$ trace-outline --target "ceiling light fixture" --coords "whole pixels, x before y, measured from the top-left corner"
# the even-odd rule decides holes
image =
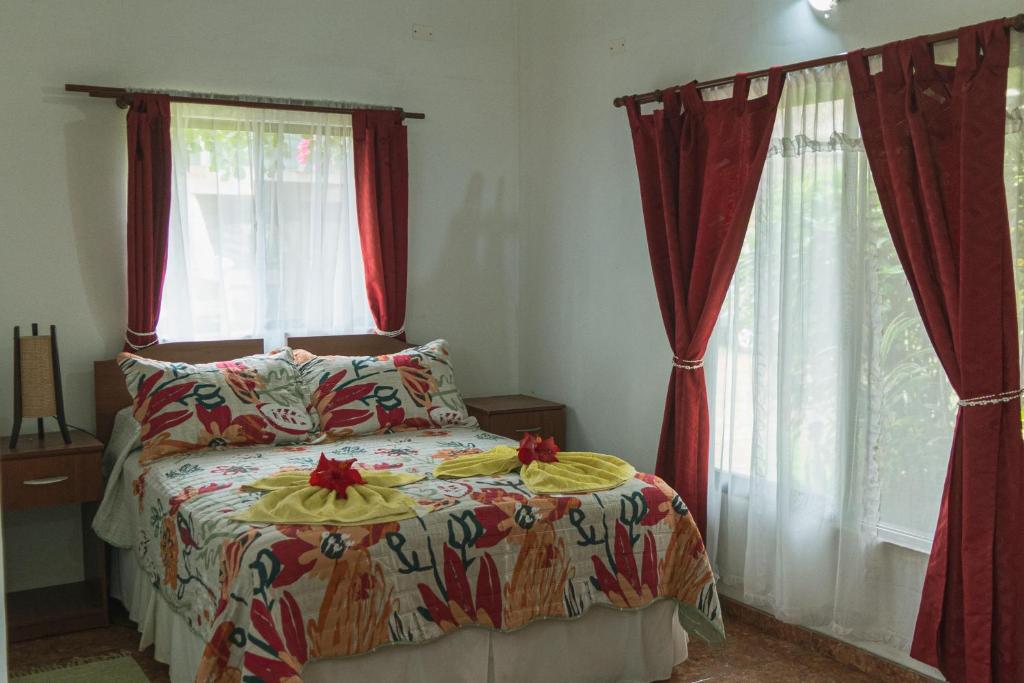
[[[808,2],[813,9],[818,12],[823,14],[827,19],[831,13],[836,7],[839,1],[840,0],[808,0]]]

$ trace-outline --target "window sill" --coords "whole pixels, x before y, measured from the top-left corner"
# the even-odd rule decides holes
[[[879,542],[928,555],[932,553],[932,538],[922,536],[915,532],[901,527],[882,523],[878,523],[874,528],[875,536]],[[730,482],[727,480],[719,485],[719,493],[724,497],[733,496],[740,499],[749,500],[748,496],[730,491]],[[732,474],[731,477],[738,483],[742,482],[749,491],[749,476],[740,474]],[[872,527],[862,523],[862,530],[866,533],[870,533]],[[718,476],[724,476],[726,472],[716,469]]]
[[[901,547],[907,549],[925,554],[930,555],[932,547],[932,540],[910,531],[902,528],[879,523],[876,528],[877,537],[880,542]]]

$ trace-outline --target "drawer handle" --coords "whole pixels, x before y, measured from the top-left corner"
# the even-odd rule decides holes
[[[514,432],[519,433],[527,433],[540,432],[543,428],[538,426],[536,427],[517,429],[515,429]]]
[[[60,475],[55,476],[26,480],[22,481],[24,485],[33,486],[42,486],[56,484],[65,481],[69,479],[69,475]]]

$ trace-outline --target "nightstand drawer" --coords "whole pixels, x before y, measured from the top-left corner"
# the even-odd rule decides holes
[[[75,503],[98,500],[102,497],[101,453],[96,451],[89,453],[81,453],[6,460],[2,462],[2,484],[3,508],[10,510]]]
[[[553,436],[558,444],[564,444],[564,409],[529,412],[494,414],[489,416],[487,430],[500,435],[519,440],[527,433],[537,434],[544,437]]]
[[[525,433],[534,433],[546,437],[551,436],[562,449],[566,451],[566,412],[563,404],[524,395],[504,395],[470,398],[466,399],[466,404],[469,414],[476,418],[484,430],[519,441]]]

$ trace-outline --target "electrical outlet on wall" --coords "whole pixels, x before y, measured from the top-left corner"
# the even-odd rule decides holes
[[[412,29],[412,38],[416,40],[431,41],[433,40],[433,28],[429,26],[417,24],[413,24]]]
[[[618,38],[610,41],[609,46],[610,54],[614,56],[621,55],[625,51],[626,47],[626,42],[625,38]]]

